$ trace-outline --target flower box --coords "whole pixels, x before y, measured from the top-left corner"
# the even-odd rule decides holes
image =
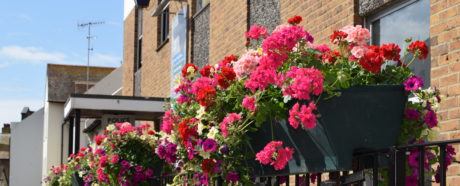
[[[401,85],[367,85],[348,88],[341,91],[341,96],[330,98],[332,99],[322,99],[317,103],[319,117],[317,119],[317,126],[310,130],[297,130],[291,127],[286,120],[278,121],[266,122],[260,130],[250,135],[252,138],[249,147],[254,153],[258,152],[269,142],[273,140],[282,141],[287,146],[294,148],[296,152],[284,170],[275,171],[271,165],[263,165],[255,161],[249,162],[254,169],[256,175],[262,176],[288,173],[292,174],[310,172],[309,173],[342,170],[351,170],[353,152],[360,150],[367,150],[387,148],[396,144],[404,111],[407,96]]]

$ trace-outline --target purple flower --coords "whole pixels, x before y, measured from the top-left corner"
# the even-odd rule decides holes
[[[233,172],[229,172],[227,175],[226,179],[229,181],[234,182],[236,182],[240,180],[238,173]]]
[[[406,186],[417,186],[418,184],[418,180],[417,175],[412,175],[410,176],[406,176]]]
[[[144,172],[145,176],[146,177],[148,178],[152,177],[154,171],[152,170],[154,169],[149,168]]]
[[[203,150],[209,152],[207,151],[211,151],[212,152],[217,150],[217,147],[218,145],[216,141],[212,139],[209,138],[205,140],[203,144]]]
[[[418,167],[418,156],[419,158],[418,153],[419,155],[418,151],[413,151],[409,156],[408,161],[410,166],[413,167]]]
[[[203,185],[208,185],[209,183],[209,176],[207,174],[203,174],[200,178],[200,183]]]
[[[406,91],[416,90],[423,87],[424,85],[424,80],[420,77],[415,75],[405,81],[403,83]]]
[[[425,121],[430,128],[432,128],[436,126],[437,126],[438,122],[437,116],[436,115],[434,111],[432,110],[428,110],[427,114],[425,116]]]
[[[223,154],[227,154],[228,153],[228,149],[227,145],[223,145],[220,150],[221,153]]]
[[[131,167],[130,163],[128,161],[124,160],[120,163],[122,166],[122,167],[126,167],[127,168]]]
[[[279,177],[279,184],[283,184],[286,183],[286,182],[288,178],[287,176],[283,176]]]
[[[188,159],[191,160],[194,158],[194,150],[193,149],[189,149],[188,152]]]
[[[405,112],[406,119],[407,118],[413,120],[417,120],[419,118],[420,114],[417,110],[411,109],[407,109]]]
[[[135,169],[136,172],[141,172],[143,170],[142,166],[136,166]]]

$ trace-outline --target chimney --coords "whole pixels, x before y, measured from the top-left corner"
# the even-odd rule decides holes
[[[2,129],[2,134],[10,134],[11,132],[10,124],[4,124],[3,128]]]
[[[30,111],[29,107],[25,107],[22,109],[21,116],[21,120],[23,120],[27,118],[29,116],[35,112],[31,111]]]

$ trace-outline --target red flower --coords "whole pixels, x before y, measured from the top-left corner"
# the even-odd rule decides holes
[[[381,47],[372,45],[367,47],[369,48],[369,49],[374,52],[379,53],[380,52],[380,48]]]
[[[94,141],[95,141],[97,145],[100,145],[105,137],[104,135],[98,135],[94,137]]]
[[[153,130],[149,130],[148,129],[147,134],[152,135],[156,134],[155,133]]]
[[[364,56],[360,59],[359,64],[360,65],[366,70],[373,73],[378,73],[380,70],[383,63],[383,58],[377,53],[373,51],[367,51]]]
[[[180,138],[183,139],[183,140],[184,146],[189,139],[190,141],[190,138],[197,135],[196,127],[191,126],[191,120],[189,119],[184,119],[179,125],[178,127],[179,135]]]
[[[332,35],[330,35],[331,42],[335,44],[336,44],[341,41],[345,39],[348,35],[348,34],[342,31],[335,30]]]
[[[233,68],[224,67],[221,71],[222,73],[217,75],[216,78],[216,80],[219,86],[224,89],[228,88],[231,84],[236,78],[236,74],[233,69]]]
[[[213,99],[216,95],[216,90],[211,86],[207,86],[203,88],[198,92],[197,98],[201,106],[208,107],[213,103]]]
[[[215,172],[215,168],[216,162],[212,159],[204,159],[203,161],[202,159],[201,165],[203,172],[209,174],[213,174]]]
[[[420,60],[427,58],[428,54],[428,48],[425,42],[419,41],[415,41],[409,45],[409,52],[414,54],[417,55]]]
[[[301,16],[297,16],[297,15],[293,17],[288,19],[288,23],[293,25],[297,25],[298,24],[302,21],[302,17]]]
[[[335,51],[329,51],[325,53],[322,55],[322,59],[324,63],[335,63],[335,62],[337,58],[337,57],[341,57],[341,53],[340,52],[333,50]]]
[[[230,62],[233,61],[237,61],[238,59],[236,56],[233,55],[227,56],[223,59]]]
[[[188,76],[192,74],[189,71],[189,67],[192,68],[193,68],[193,73],[197,71],[197,67],[193,64],[191,63],[187,63],[189,64],[185,64],[182,70],[182,77],[186,78]]]
[[[227,56],[218,64],[218,68],[219,70],[223,68],[224,67],[230,67],[230,65],[229,64],[233,61],[238,61],[238,58],[236,56],[232,55],[228,56]]]
[[[380,49],[380,55],[384,57],[385,59],[390,60],[397,61],[400,59],[400,55],[399,54],[401,51],[400,47],[397,45],[393,43],[389,43],[391,44],[383,44]]]
[[[200,71],[200,74],[204,77],[210,77],[210,76],[214,70],[214,67],[213,66],[207,65],[208,66],[204,66]]]

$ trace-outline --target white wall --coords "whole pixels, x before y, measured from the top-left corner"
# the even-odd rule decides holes
[[[124,0],[124,21],[126,18],[134,7],[135,7],[135,3],[134,0]]]
[[[64,103],[51,103],[53,102],[45,102],[44,114],[43,145],[42,143],[43,151],[43,163],[41,172],[43,177],[46,177],[47,173],[51,166],[60,164],[61,156],[61,126],[64,120]],[[68,149],[64,149],[65,151]]]
[[[41,170],[42,168],[42,149],[43,127],[44,110],[42,108],[31,115],[19,123],[12,126],[11,135],[10,158],[10,186],[37,186],[41,184],[42,178]]]

